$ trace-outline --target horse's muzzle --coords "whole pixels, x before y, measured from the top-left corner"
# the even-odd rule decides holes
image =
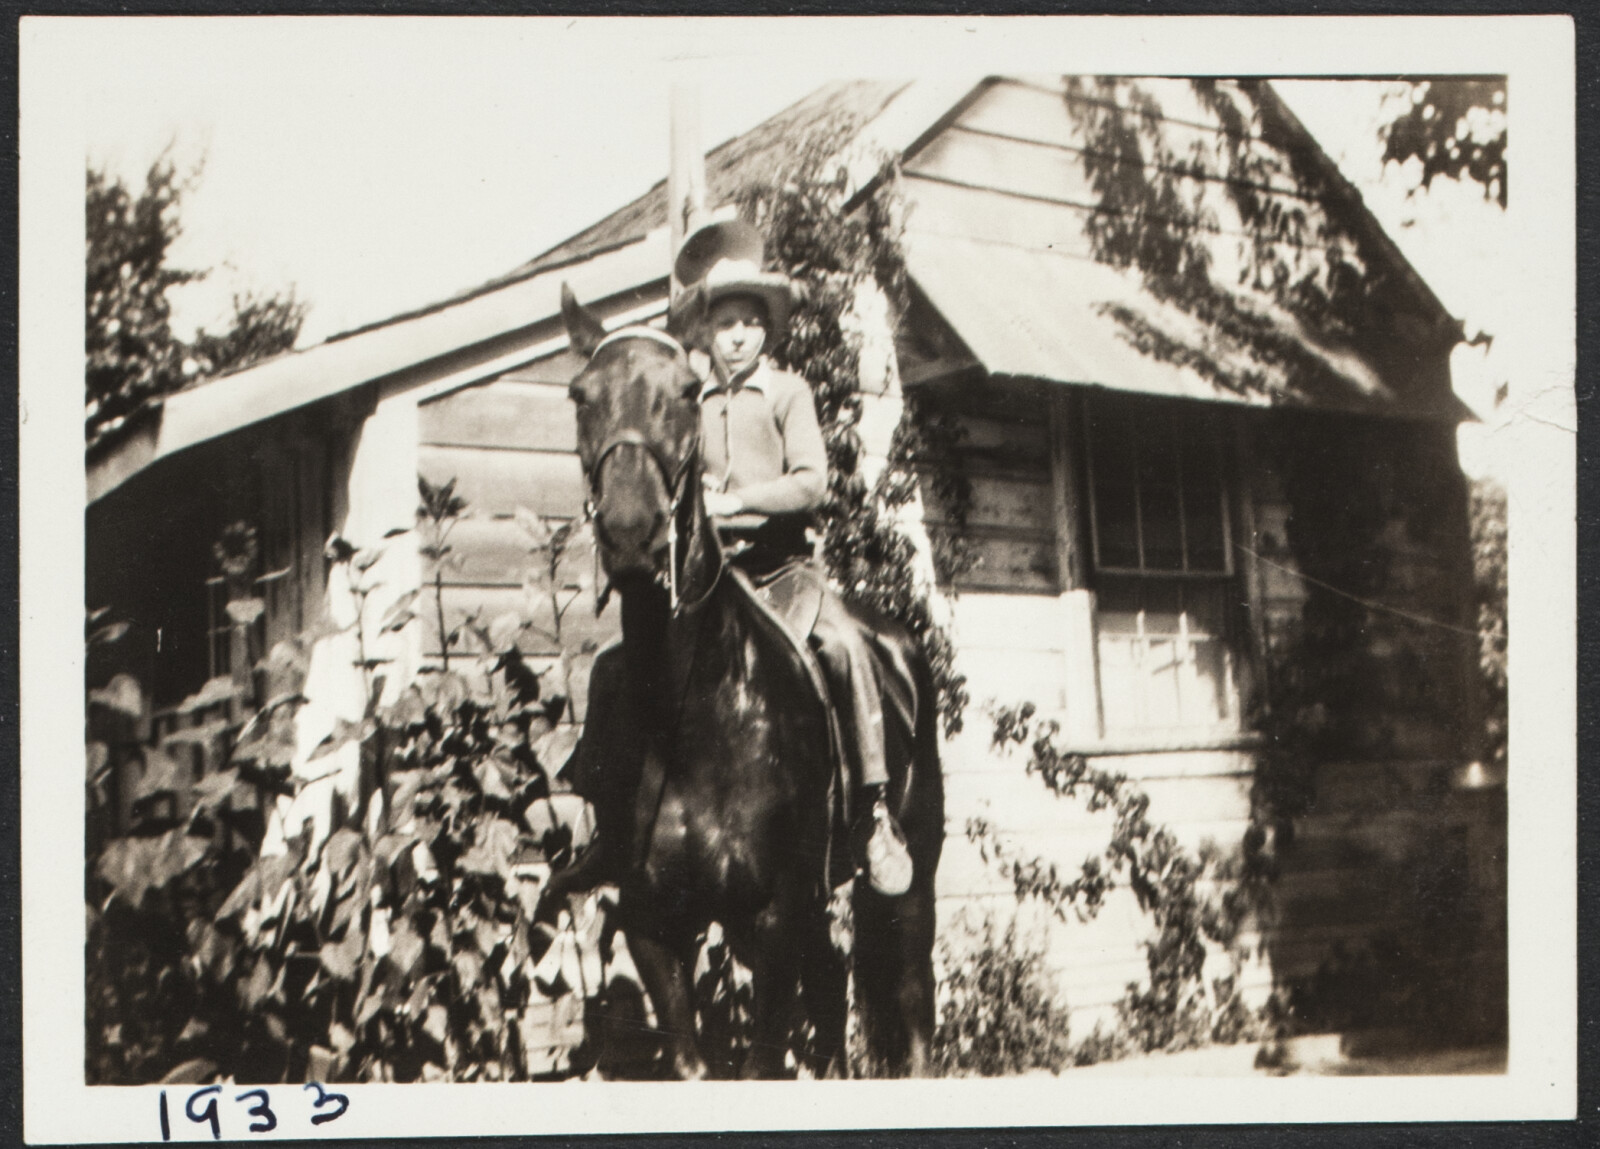
[[[651,576],[663,568],[668,544],[667,517],[664,511],[656,511],[648,515],[630,515],[614,520],[597,509],[594,519],[595,536],[606,572],[613,580],[633,575]]]

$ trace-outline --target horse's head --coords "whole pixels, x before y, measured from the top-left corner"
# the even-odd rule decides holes
[[[588,489],[598,549],[607,575],[620,588],[629,581],[666,574],[672,520],[685,500],[698,497],[697,454],[700,382],[676,338],[651,328],[629,326],[607,336],[599,319],[580,304],[564,284],[562,292],[562,312],[573,350],[589,362],[571,383],[569,393],[577,408],[578,449]]]

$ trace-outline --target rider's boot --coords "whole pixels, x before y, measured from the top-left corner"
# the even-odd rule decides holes
[[[871,799],[870,819],[871,832],[864,849],[866,876],[873,889],[881,895],[892,897],[903,895],[910,888],[914,868],[905,837],[884,796],[886,785],[863,786],[863,795]]]

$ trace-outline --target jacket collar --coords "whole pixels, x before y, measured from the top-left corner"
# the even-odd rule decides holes
[[[734,381],[740,389],[748,388],[765,393],[770,368],[768,359],[763,355],[758,358],[754,365]],[[730,390],[728,385],[724,384],[713,370],[703,385],[700,395],[701,402],[717,392]]]

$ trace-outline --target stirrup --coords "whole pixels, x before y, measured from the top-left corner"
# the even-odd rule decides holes
[[[873,889],[883,896],[895,897],[905,894],[910,887],[914,868],[903,832],[890,812],[881,793],[875,802],[872,813],[873,829],[866,846],[866,874]]]

